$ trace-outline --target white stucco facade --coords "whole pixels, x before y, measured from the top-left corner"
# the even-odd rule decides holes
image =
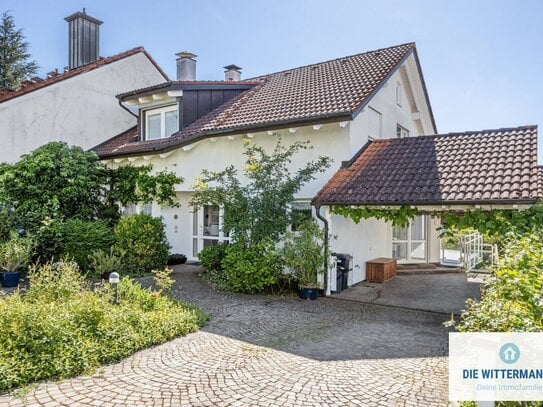
[[[412,54],[389,78],[352,121],[309,125],[297,128],[251,133],[250,140],[270,150],[277,143],[273,133],[280,135],[285,144],[309,140],[312,148],[297,155],[291,166],[293,171],[319,156],[329,156],[333,161],[332,167],[302,188],[295,200],[309,202],[340,167],[342,162],[350,159],[372,138],[393,138],[397,136],[398,125],[407,131],[410,137],[435,132],[429,108],[415,59]],[[162,208],[155,204],[152,211],[153,215],[163,217],[172,252],[183,253],[190,259],[197,260],[197,253],[202,247],[201,226],[190,205],[192,187],[203,169],[221,171],[229,165],[234,165],[242,172],[245,159],[243,155],[243,141],[247,133],[233,136],[212,137],[163,154],[153,154],[114,159],[105,161],[112,166],[153,164],[155,172],[166,169],[182,177],[185,181],[176,187],[180,208]],[[393,242],[392,225],[372,218],[355,225],[351,220],[328,213],[331,237],[331,251],[347,253],[353,256],[354,269],[349,281],[350,286],[366,279],[365,262],[377,257],[391,257]],[[425,249],[426,261],[439,261],[439,245],[436,228],[440,222],[429,218],[426,226],[428,239]],[[398,98],[398,86],[401,92]]]
[[[136,118],[118,105],[116,94],[164,82],[165,78],[157,68],[142,51],[104,65],[90,71],[82,73],[0,103],[0,162],[16,162],[21,156],[50,141],[63,141],[71,145],[76,145],[89,149],[136,124]]]

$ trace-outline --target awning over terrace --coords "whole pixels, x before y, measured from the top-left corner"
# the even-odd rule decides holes
[[[315,205],[356,205],[397,206],[401,205],[446,207],[468,205],[514,206],[535,203],[542,198],[541,168],[537,164],[537,126],[522,126],[522,127],[395,139],[371,140],[349,161],[342,166],[312,200]]]

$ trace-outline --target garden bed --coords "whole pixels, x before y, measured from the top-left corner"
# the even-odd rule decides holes
[[[25,292],[17,291],[9,295],[0,294],[0,314],[3,322],[0,326],[0,392],[39,380],[54,378],[63,378],[89,372],[101,364],[114,362],[128,356],[137,351],[198,330],[206,321],[206,316],[194,306],[184,304],[152,291],[127,278],[121,280],[118,287],[119,295],[119,305],[112,305],[113,292],[108,283],[93,290],[81,275],[69,265],[62,265],[55,269],[49,264],[31,273],[29,277],[29,289]]]

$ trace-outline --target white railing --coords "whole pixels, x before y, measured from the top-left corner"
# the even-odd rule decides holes
[[[447,250],[442,246],[441,265],[448,266],[464,267],[466,272],[470,272],[478,269],[481,265],[485,264],[496,265],[498,262],[498,255],[497,246],[484,242],[481,234],[477,232],[470,233],[458,236],[459,250]]]
[[[496,265],[498,261],[498,257],[497,246],[488,243],[484,243],[482,235],[477,232],[476,232],[461,236],[461,249],[464,265],[466,272],[474,271],[487,260],[488,263],[492,265]]]

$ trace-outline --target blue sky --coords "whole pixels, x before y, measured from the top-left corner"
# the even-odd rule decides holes
[[[11,10],[18,27],[23,28],[33,56],[41,66],[41,74],[67,65],[67,24],[64,17],[85,7],[90,15],[104,21],[101,30],[101,55],[107,56],[138,46],[144,46],[171,77],[175,76],[175,53],[186,49],[198,54],[197,79],[222,79],[224,65],[234,63],[242,67],[244,78],[406,42],[416,42],[438,129],[443,132],[509,127],[526,124],[543,124],[543,82],[541,75],[543,64],[543,1],[535,0],[476,0],[434,1],[426,0],[397,1],[329,0],[248,1],[98,0],[87,1],[71,0],[0,0],[0,11]]]

